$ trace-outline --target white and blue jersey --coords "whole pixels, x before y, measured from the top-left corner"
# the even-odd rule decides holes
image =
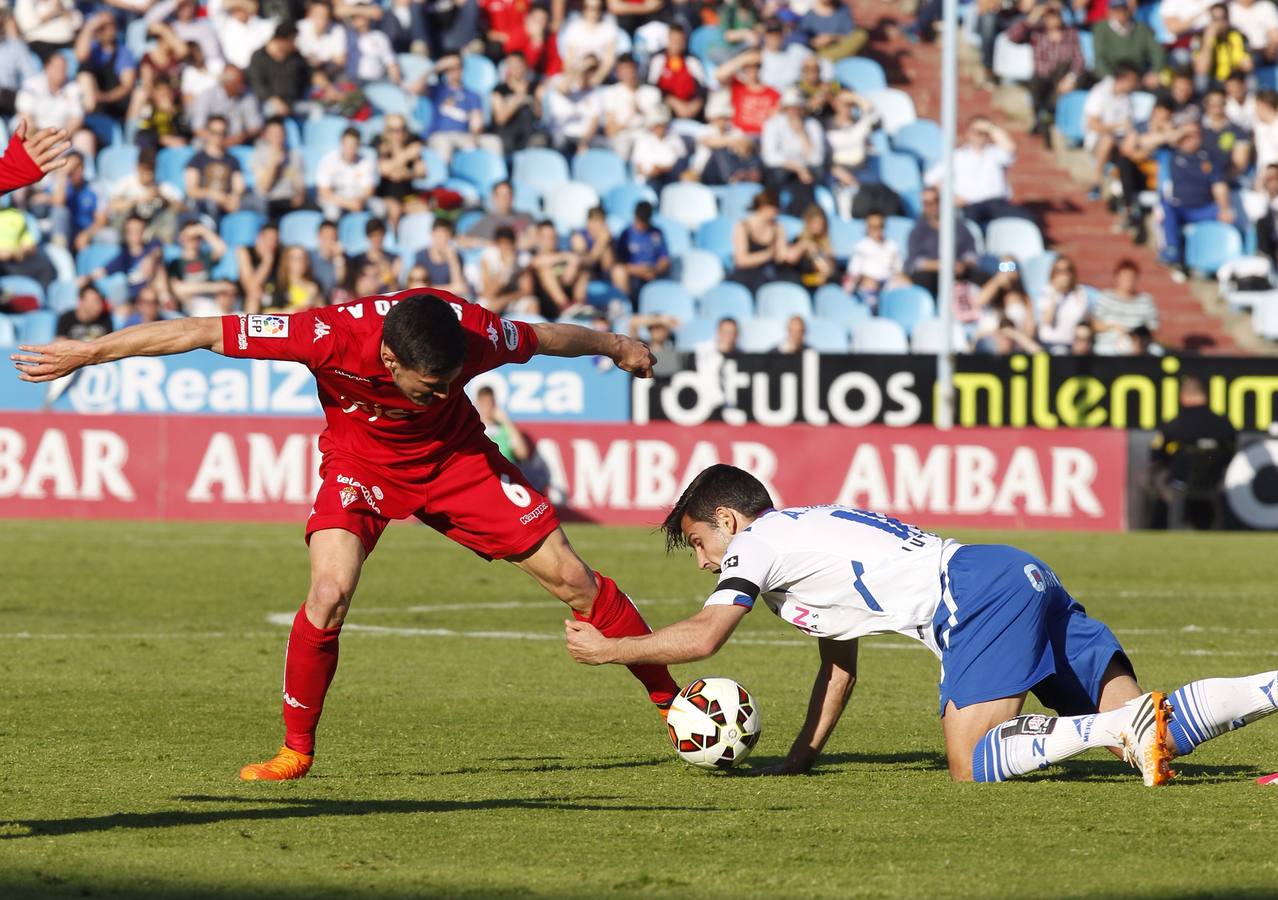
[[[737,604],[751,609],[759,597],[778,616],[809,635],[837,640],[849,640],[874,634],[899,633],[921,641],[940,657],[932,620],[941,601],[941,574],[946,561],[960,545],[878,513],[834,505],[767,511],[731,541],[722,560],[719,583],[706,605]]]
[[[876,512],[831,505],[767,511],[733,539],[724,553],[718,586],[705,605],[737,605],[751,609],[760,598],[778,616],[808,635],[837,641],[878,634],[896,633],[919,640],[941,659],[940,711],[951,701],[958,707],[1033,691],[1044,704],[1067,716],[1095,711],[1105,670],[1116,655],[1131,669],[1117,640],[1104,624],[1089,618],[1046,563],[1012,546],[962,545]]]

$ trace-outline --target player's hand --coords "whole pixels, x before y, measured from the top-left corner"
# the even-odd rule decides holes
[[[625,335],[616,335],[617,343],[611,357],[619,368],[640,378],[651,378],[656,359],[649,347],[642,342]]]
[[[45,128],[27,138],[27,121],[21,118],[14,133],[23,144],[26,151],[36,165],[46,174],[61,168],[67,163],[67,158],[63,155],[70,146],[67,131],[59,128]]]
[[[612,640],[606,637],[591,624],[574,620],[565,620],[565,636],[569,653],[578,662],[589,665],[599,665],[611,662]]]
[[[49,344],[39,345],[19,345],[19,353],[12,354],[10,358],[15,364],[20,380],[36,383],[52,381],[94,362],[91,346],[88,342],[60,339]]]

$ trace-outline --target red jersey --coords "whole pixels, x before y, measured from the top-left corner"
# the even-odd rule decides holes
[[[734,109],[733,124],[746,134],[757,135],[761,133],[764,123],[780,107],[780,94],[774,89],[765,85],[749,86],[735,78],[731,83],[731,97]]]
[[[297,361],[308,367],[315,376],[319,398],[327,423],[318,443],[325,456],[336,453],[379,467],[434,467],[460,448],[486,440],[478,413],[461,388],[473,377],[507,363],[526,363],[538,348],[537,336],[529,324],[507,320],[448,292],[426,287],[396,293],[365,297],[350,303],[299,312],[292,315],[232,315],[223,317],[223,353],[232,357]],[[465,335],[466,351],[462,369],[447,399],[417,407],[398,389],[380,357],[383,321],[389,309],[403,298],[424,294],[436,297],[454,307]]]
[[[529,7],[529,0],[481,0],[480,5],[488,19],[488,31],[494,31],[506,36],[500,42],[505,53],[509,54],[521,51],[528,42],[528,37],[523,23]]]
[[[44,173],[28,154],[22,140],[15,134],[11,138],[6,150],[0,161],[0,194],[36,183],[44,177]]]

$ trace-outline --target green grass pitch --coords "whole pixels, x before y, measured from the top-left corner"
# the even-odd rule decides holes
[[[279,689],[286,629],[269,617],[291,617],[306,590],[306,559],[297,527],[9,522],[0,524],[0,685],[0,897],[494,897],[895,897],[1272,896],[1278,893],[1278,788],[1258,788],[1253,777],[1278,769],[1278,719],[1207,744],[1177,767],[1182,776],[1167,789],[1146,790],[1132,770],[1101,752],[1035,777],[993,786],[951,784],[943,768],[932,655],[895,636],[863,641],[860,684],[818,772],[809,778],[764,779],[700,772],[676,761],[655,713],[624,669],[587,669],[571,662],[558,639],[564,612],[511,566],[484,563],[421,527],[392,527],[368,565],[342,640],[342,660],[320,731],[319,757],[311,776],[294,784],[240,784],[237,767],[272,753],[280,740]],[[978,537],[1014,541],[1050,561],[1076,596],[1120,634],[1146,687],[1170,689],[1195,678],[1275,667],[1273,536],[1021,534]],[[765,730],[751,763],[778,760],[801,721],[816,661],[815,645],[759,608],[716,659],[675,672],[681,683],[700,673],[742,680],[759,699]],[[588,562],[616,576],[656,625],[690,614],[714,582],[644,529],[574,527],[570,534]]]

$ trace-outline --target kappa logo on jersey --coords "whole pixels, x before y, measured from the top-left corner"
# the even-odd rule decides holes
[[[289,331],[289,321],[288,317],[276,315],[255,315],[247,315],[247,328],[249,336],[257,338],[287,338]]]
[[[247,339],[247,316],[243,314],[238,315],[239,328],[237,336],[237,346],[239,350],[246,350],[248,346]]]
[[[721,566],[721,570],[724,570],[735,567],[739,564],[739,558],[736,554],[724,560]]]
[[[517,326],[512,322],[508,320],[504,320],[502,325],[503,329],[505,345],[508,351],[513,351],[519,346],[519,332]]]
[[[338,474],[335,481],[346,486],[340,492],[343,508],[348,507],[357,497],[357,491],[362,495],[365,502],[368,506],[380,515],[381,511],[376,502],[384,499],[384,493],[380,487],[376,485],[370,487],[366,486],[361,482],[347,475]]]
[[[393,407],[384,407],[378,403],[371,403],[360,400],[352,400],[343,395],[339,399],[351,405],[343,407],[343,412],[350,414],[357,408],[368,414],[368,421],[373,422],[380,418],[399,419],[409,418],[418,415],[417,411]],[[343,374],[359,380],[368,381],[368,379],[360,379],[359,376],[350,375],[339,370],[338,374]]]
[[[495,327],[491,323],[487,327],[487,336],[493,345],[495,350],[498,348],[499,336]]]
[[[1033,564],[1027,564],[1024,568],[1024,573],[1032,586],[1036,591],[1041,593],[1045,591],[1047,587],[1047,579],[1037,565]]]
[[[283,692],[283,699],[284,703],[293,708],[310,709],[310,707],[300,702],[286,692]]]
[[[326,323],[317,319],[314,323],[314,334],[313,343],[329,335],[331,331],[331,327]]]
[[[349,507],[358,497],[358,491],[353,487],[348,485],[342,488],[340,492],[340,498],[343,509]]]

